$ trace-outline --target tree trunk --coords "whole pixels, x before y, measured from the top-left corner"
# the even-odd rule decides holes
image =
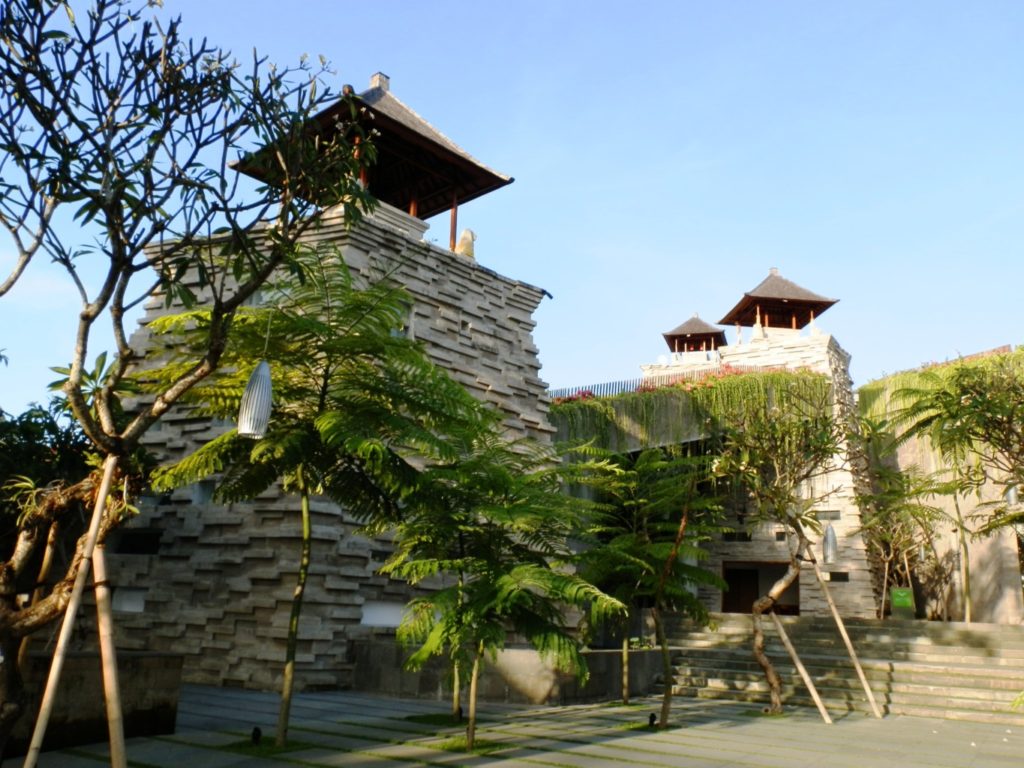
[[[474,748],[475,742],[476,720],[476,707],[477,699],[478,681],[482,657],[484,653],[484,645],[481,641],[474,656],[471,673],[468,707],[469,707],[467,726],[467,751],[471,752]]]
[[[665,631],[662,613],[658,606],[652,606],[651,611],[655,627],[656,638],[661,650],[663,669],[663,682],[664,688],[658,725],[662,729],[667,728],[670,714],[672,699],[672,689],[674,682],[674,672],[671,659],[671,653],[669,648]]]
[[[688,511],[684,511],[681,516],[675,539],[672,547],[663,565],[655,595],[655,604],[652,608],[652,614],[655,623],[656,637],[662,652],[664,682],[665,686],[659,722],[659,728],[667,728],[671,705],[673,674],[671,658],[664,627],[661,607],[663,603],[665,588],[683,541],[688,522]]]
[[[452,684],[453,688],[452,699],[452,717],[454,722],[461,722],[462,718],[462,708],[460,698],[461,679],[460,678],[460,661],[456,658],[453,663],[453,675]]]
[[[31,595],[30,605],[35,605],[42,599],[44,591],[44,585],[48,579],[61,528],[55,520],[50,526],[44,553],[36,581],[36,586]],[[27,666],[29,649],[31,642],[31,635],[27,635],[22,638],[18,652],[17,660],[22,678],[28,674]]]
[[[752,607],[752,621],[754,634],[753,653],[755,659],[763,671],[770,690],[770,703],[766,711],[770,714],[782,714],[781,694],[782,682],[774,666],[765,651],[765,639],[763,625],[763,614],[773,609],[779,598],[800,575],[800,563],[809,548],[809,542],[801,529],[795,528],[799,543],[796,554],[792,557],[786,572],[780,579],[775,582],[766,595],[755,601]]]
[[[3,660],[0,664],[0,760],[2,760],[6,743],[16,724],[23,714],[27,706],[27,698],[25,694],[22,675],[18,665],[15,661],[19,646],[19,642],[15,639],[7,638],[2,642]]]
[[[629,672],[629,632],[627,631],[622,641],[622,649],[621,653],[622,663],[622,680],[621,678],[623,704],[628,706],[630,699]]]
[[[964,612],[964,621],[968,624],[972,622],[972,600],[969,555],[969,551],[964,522],[958,499],[955,493],[953,497],[956,516],[960,562],[960,573],[962,584]]]
[[[889,560],[885,558],[884,563],[882,589],[878,619],[884,620],[885,616],[885,610],[887,599],[889,572]]]
[[[293,596],[290,618],[280,706],[275,742],[277,746],[285,746],[287,737],[294,682],[294,671],[297,648],[299,621],[311,556],[311,532],[309,495],[301,467],[298,473],[299,478],[298,483],[301,501],[302,529],[302,544],[297,582]]]

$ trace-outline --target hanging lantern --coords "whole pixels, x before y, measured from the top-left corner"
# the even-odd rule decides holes
[[[836,562],[838,554],[838,545],[836,533],[831,523],[828,523],[824,531],[823,538],[823,562],[826,564],[831,564]]]
[[[261,360],[252,373],[241,398],[237,432],[239,436],[255,439],[261,439],[265,436],[269,421],[272,404],[272,391],[270,369],[267,360]]]

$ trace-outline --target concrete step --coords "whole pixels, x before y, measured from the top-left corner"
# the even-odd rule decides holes
[[[948,701],[936,696],[914,700],[890,700],[875,693],[876,702],[883,714],[932,717],[1002,724],[1018,727],[1024,726],[1024,715],[1011,709],[1006,702],[991,702],[987,705],[970,706],[958,701]],[[763,684],[746,688],[730,688],[673,686],[673,695],[692,698],[748,702],[759,707],[766,705],[769,701],[767,686]],[[819,690],[824,705],[831,715],[847,712],[871,713],[870,705],[862,692],[838,696]],[[783,700],[785,706],[814,707],[813,701],[807,691],[783,686]]]
[[[852,620],[846,625],[878,705],[891,713],[984,721],[1024,726],[1024,711],[1012,711],[1010,703],[1024,687],[1024,628],[1018,626],[943,624],[925,622]],[[675,675],[673,690],[676,695],[768,703],[768,686],[752,655],[752,628],[749,616],[721,614],[713,617],[715,630],[674,622],[669,634],[678,648],[674,653]],[[867,699],[833,621],[822,617],[780,617],[829,711],[869,711]],[[814,706],[770,620],[765,623],[767,651],[784,682],[783,699],[787,705]]]
[[[876,697],[905,700],[915,696],[934,697],[971,703],[999,701],[1008,705],[1020,691],[1020,687],[996,681],[987,686],[952,685],[932,679],[928,680],[899,680],[889,681],[873,678],[866,670],[866,677]],[[707,687],[744,688],[754,685],[766,684],[761,670],[743,672],[732,670],[680,669],[674,677],[675,684],[690,687]],[[856,675],[845,677],[822,677],[811,672],[811,678],[819,691],[828,691],[838,694],[849,691],[861,693],[862,687]],[[799,689],[803,688],[803,682],[795,672],[782,667],[776,668],[784,683]]]

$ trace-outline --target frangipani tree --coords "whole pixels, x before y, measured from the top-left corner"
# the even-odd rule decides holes
[[[0,571],[0,644],[6,669],[0,676],[0,745],[23,710],[22,681],[9,667],[21,639],[54,621],[81,593],[93,547],[121,519],[122,505],[112,504],[106,515],[104,500],[118,483],[116,467],[153,423],[220,364],[236,313],[274,271],[292,265],[300,241],[317,226],[322,204],[343,204],[352,223],[372,201],[358,181],[360,169],[373,160],[372,144],[354,119],[337,125],[329,136],[311,128],[308,119],[336,98],[322,83],[323,68],[275,69],[256,56],[245,67],[214,46],[184,37],[180,19],[150,17],[158,3],[126,0],[8,0],[0,5],[0,224],[14,263],[0,281],[1,298],[43,261],[55,264],[80,296],[80,309],[68,334],[75,347],[63,390],[73,414],[103,462],[103,470],[53,491],[17,531],[16,542]],[[187,303],[201,299],[210,311],[205,338],[194,357],[124,421],[117,418],[114,393],[136,370],[143,354],[130,343],[131,309],[157,295]],[[22,582],[34,583],[33,555],[68,509],[97,497],[96,513],[66,569],[45,597],[25,608],[15,602]],[[117,358],[90,404],[85,380],[96,328],[108,322]],[[263,146],[272,149],[252,158],[275,183],[256,188],[242,184],[230,164]]]
[[[821,533],[821,527],[812,504],[819,500],[808,493],[815,479],[825,474],[839,455],[846,429],[835,416],[830,384],[824,376],[803,372],[772,374],[761,396],[747,400],[722,417],[720,453],[716,462],[716,472],[734,485],[749,501],[747,518],[752,525],[767,522],[784,525],[795,539],[786,571],[752,607],[755,658],[765,674],[770,690],[770,713],[782,713],[781,680],[766,652],[762,616],[773,608],[787,588],[799,578],[802,563],[814,559],[808,532]]]

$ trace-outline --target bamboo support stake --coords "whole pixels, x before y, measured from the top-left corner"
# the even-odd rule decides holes
[[[881,719],[882,715],[875,700],[874,696],[845,627],[817,561],[812,556],[811,561],[817,578],[836,622],[838,628],[868,699],[875,717]]]
[[[63,620],[32,738],[24,763],[24,768],[35,768],[52,711],[56,694],[77,612],[80,605],[102,518],[118,459],[117,455],[109,455],[105,458],[103,475],[83,548],[82,557]]]
[[[114,637],[111,595],[105,559],[105,549],[102,545],[95,548],[93,558],[95,594],[99,640],[110,745],[110,768],[127,768],[127,762],[121,700]]]
[[[780,637],[785,647],[794,663],[818,710],[826,724],[834,724],[828,712],[824,705],[810,676],[799,657],[782,624],[776,613],[773,609],[770,613]]]

